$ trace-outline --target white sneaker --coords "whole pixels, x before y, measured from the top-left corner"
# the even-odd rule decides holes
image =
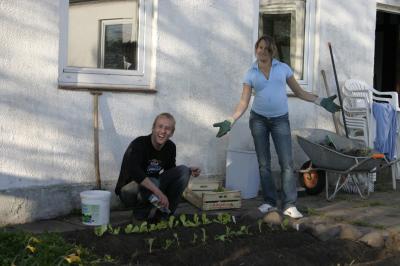
[[[290,207],[286,209],[283,213],[285,215],[290,216],[290,217],[295,219],[302,218],[303,216],[297,209],[297,208],[293,206],[294,207]]]
[[[265,203],[258,207],[258,209],[259,209],[261,213],[267,213],[271,211],[276,210],[276,207],[271,206],[270,204]]]

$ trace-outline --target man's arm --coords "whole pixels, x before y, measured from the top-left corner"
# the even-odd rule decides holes
[[[164,193],[152,182],[150,178],[147,177],[146,176],[140,184],[141,185],[145,187],[145,188],[149,190],[158,197],[160,201],[160,205],[163,207],[169,208],[169,203],[168,199]]]

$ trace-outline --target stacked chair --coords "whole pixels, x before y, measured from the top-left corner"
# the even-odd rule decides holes
[[[374,101],[387,103],[393,106],[397,113],[397,118],[399,122],[400,111],[397,92],[381,92],[376,90],[367,84],[365,82],[353,79],[349,79],[344,84],[342,88],[342,106],[348,132],[349,138],[360,140],[368,147],[373,148],[376,134],[376,122],[372,113],[372,105]],[[400,171],[400,166],[398,162],[392,166],[392,175],[393,189],[396,189],[396,177]],[[376,179],[376,173],[372,174],[368,174],[367,176],[357,178],[369,181],[369,190],[373,192],[373,183]],[[397,138],[397,157],[400,157],[400,139]],[[351,184],[349,184],[348,191],[352,192]],[[397,129],[397,137],[399,136],[399,130]]]

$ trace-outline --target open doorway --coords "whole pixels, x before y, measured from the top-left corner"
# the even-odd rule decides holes
[[[400,14],[386,11],[378,10],[376,20],[375,43],[375,52],[374,75],[374,88],[380,91],[397,91],[400,95]]]

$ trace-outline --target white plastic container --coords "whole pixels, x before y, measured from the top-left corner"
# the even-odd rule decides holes
[[[110,206],[110,202],[111,194],[109,191],[99,190],[91,190],[89,191],[84,191],[80,193],[81,200],[82,214],[82,223],[86,225],[90,225],[95,226],[109,224]]]
[[[227,151],[226,170],[226,188],[241,191],[241,195],[243,199],[248,199],[256,197],[258,194],[260,182],[258,164],[255,151],[247,150],[236,150],[232,149]]]

